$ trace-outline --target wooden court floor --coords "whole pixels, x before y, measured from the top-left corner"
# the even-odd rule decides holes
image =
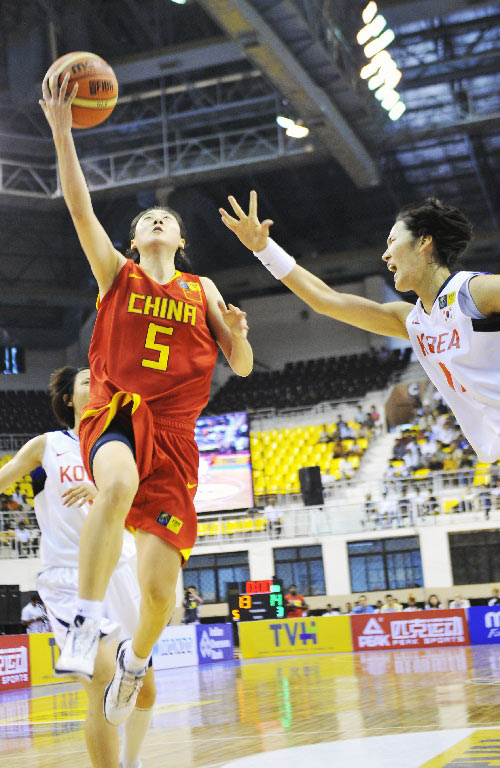
[[[349,654],[315,655],[272,660],[222,663],[157,672],[158,697],[151,729],[146,738],[142,756],[143,768],[214,768],[218,766],[307,766],[314,760],[315,767],[333,765],[351,768],[420,768],[500,766],[500,646],[479,646],[472,648],[384,651]],[[82,726],[85,710],[85,696],[77,684],[48,686],[0,694],[0,768],[22,766],[76,768],[90,765],[83,743]],[[484,762],[478,762],[478,755],[485,754]]]

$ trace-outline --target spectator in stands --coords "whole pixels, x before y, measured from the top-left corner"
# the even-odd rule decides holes
[[[428,498],[424,503],[425,514],[431,515],[435,515],[440,513],[440,508],[439,503],[437,499],[434,495],[430,494]]]
[[[287,613],[287,618],[303,617],[304,612],[308,610],[308,606],[302,594],[297,593],[297,588],[295,584],[291,584],[285,597],[285,606]]]
[[[271,496],[268,500],[263,510],[263,515],[267,521],[271,538],[280,537],[282,528],[282,519],[279,511],[276,507],[276,498]]]
[[[20,557],[27,557],[29,552],[29,543],[31,539],[31,533],[22,520],[15,529],[14,533],[14,537],[19,558]]]
[[[28,634],[35,633],[50,632],[50,625],[45,607],[38,594],[33,594],[29,603],[26,604],[22,610],[21,615],[21,621]]]
[[[352,428],[347,425],[343,418],[341,414],[337,414],[337,429],[338,437],[340,440],[352,438],[354,437],[354,433]]]
[[[191,585],[185,589],[183,604],[184,612],[182,623],[187,624],[199,624],[199,607],[203,600],[197,593],[195,586]]]
[[[347,614],[351,614],[353,610],[353,606],[351,602],[347,602],[345,606],[345,609],[344,613]]]
[[[383,491],[382,498],[379,507],[379,521],[383,527],[391,526],[397,518],[396,502],[395,498],[386,491]]]
[[[447,454],[443,450],[444,446],[441,441],[437,440],[437,447],[435,452],[429,457],[428,462],[428,469],[440,471],[443,470],[444,464],[445,459],[447,458]]]
[[[397,502],[397,513],[399,525],[413,525],[413,513],[412,502],[409,496],[408,491],[406,486],[403,486],[400,497]]]
[[[489,518],[492,505],[492,492],[489,483],[483,489],[478,492],[477,499],[479,508],[484,514],[486,520],[490,519]]]
[[[382,600],[377,600],[375,605],[374,608],[374,613],[381,613],[383,605],[383,604]]]
[[[385,601],[381,608],[381,613],[394,612],[399,612],[403,610],[402,605],[390,594],[385,595]]]
[[[402,610],[407,612],[420,610],[419,606],[417,604],[416,599],[414,596],[410,595],[408,597],[408,601],[407,606]]]
[[[449,609],[462,609],[470,607],[470,601],[464,598],[461,594],[457,594],[453,600],[449,604]]]
[[[357,604],[354,608],[352,612],[354,614],[373,613],[374,611],[373,606],[369,605],[367,601],[366,595],[360,595],[358,599]]]
[[[425,605],[425,610],[434,610],[440,609],[444,608],[436,594],[431,594],[428,599]]]
[[[321,615],[326,616],[336,616],[340,615],[340,611],[336,609],[333,608],[332,604],[327,604],[326,609],[326,611]]]
[[[475,494],[473,489],[470,485],[463,496],[459,501],[457,505],[452,510],[461,513],[471,512],[474,511],[475,505]]]
[[[352,479],[355,471],[353,464],[349,460],[345,455],[340,460],[338,465],[338,469],[341,474],[341,479],[348,480]]]
[[[492,490],[492,496],[494,500],[495,504],[495,509],[500,509],[500,479],[497,478],[496,483],[496,484]]]
[[[500,592],[498,588],[493,588],[492,591],[492,596],[488,601],[488,606],[492,606],[499,605],[500,603]]]
[[[364,506],[365,514],[365,518],[368,523],[376,522],[378,514],[376,503],[372,499],[372,493],[366,493],[365,498]]]

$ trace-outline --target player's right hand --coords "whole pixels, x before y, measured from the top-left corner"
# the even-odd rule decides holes
[[[58,85],[56,75],[51,75],[50,80],[46,74],[42,84],[42,91],[43,97],[39,103],[52,130],[55,139],[71,131],[72,121],[72,115],[71,106],[76,96],[78,89],[78,83],[76,83],[68,97],[67,95],[67,87],[69,79],[69,73],[66,74],[60,87]]]
[[[93,500],[97,494],[97,488],[90,483],[81,483],[71,487],[63,493],[61,497],[64,505],[69,507],[75,505],[81,507],[87,502],[89,502]]]
[[[228,197],[229,202],[238,218],[233,217],[222,208],[219,209],[222,221],[240,240],[249,249],[256,252],[261,251],[266,245],[270,227],[274,222],[268,219],[260,222],[257,215],[257,194],[253,189],[250,193],[249,212],[247,216],[233,196]]]

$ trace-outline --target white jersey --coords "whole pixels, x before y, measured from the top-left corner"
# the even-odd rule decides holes
[[[500,458],[500,317],[481,318],[477,308],[471,309],[471,299],[468,290],[469,279],[480,273],[461,271],[450,276],[441,288],[428,315],[425,310],[420,299],[407,316],[406,326],[414,352],[429,377],[454,413],[460,427],[481,461],[492,462]]]
[[[62,431],[46,432],[46,445],[42,460],[42,466],[46,476],[43,490],[36,494],[34,501],[35,512],[41,533],[40,555],[43,570],[53,567],[62,567],[77,568],[79,544],[82,526],[89,509],[89,504],[65,506],[62,501],[61,495],[72,486],[84,482],[91,483],[81,457],[78,437],[72,431]],[[124,562],[135,555],[135,543],[130,533],[124,532],[124,547],[119,563]]]

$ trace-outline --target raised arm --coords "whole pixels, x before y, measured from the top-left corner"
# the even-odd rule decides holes
[[[210,329],[216,341],[221,349],[234,373],[240,376],[245,377],[249,375],[253,368],[253,354],[252,349],[247,339],[248,328],[246,313],[231,304],[226,306],[221,294],[212,280],[206,277],[201,277],[201,279],[207,300],[207,321]]]
[[[43,434],[29,440],[8,463],[3,466],[0,470],[0,492],[2,492],[23,476],[29,473],[41,465],[46,443],[46,435]]]
[[[219,209],[223,223],[236,235],[245,246],[252,250],[263,264],[294,293],[315,311],[370,332],[408,339],[405,321],[413,306],[406,302],[379,303],[351,294],[346,294],[336,291],[319,278],[299,265],[275,243],[269,237],[269,229],[273,222],[269,220],[260,222],[257,216],[257,195],[253,190],[250,194],[250,203],[248,216],[242,209],[234,198],[230,196],[229,201],[237,218],[228,214],[224,209]]]
[[[75,227],[79,240],[99,287],[100,296],[103,296],[110,287],[114,279],[125,262],[125,257],[114,248],[107,234],[94,213],[88,188],[77,155],[71,131],[72,118],[71,105],[77,93],[78,85],[76,84],[68,98],[66,92],[69,77],[67,73],[59,89],[55,76],[51,78],[50,84],[45,77],[42,85],[43,99],[39,101],[52,131],[57,155],[61,186],[64,198]]]

